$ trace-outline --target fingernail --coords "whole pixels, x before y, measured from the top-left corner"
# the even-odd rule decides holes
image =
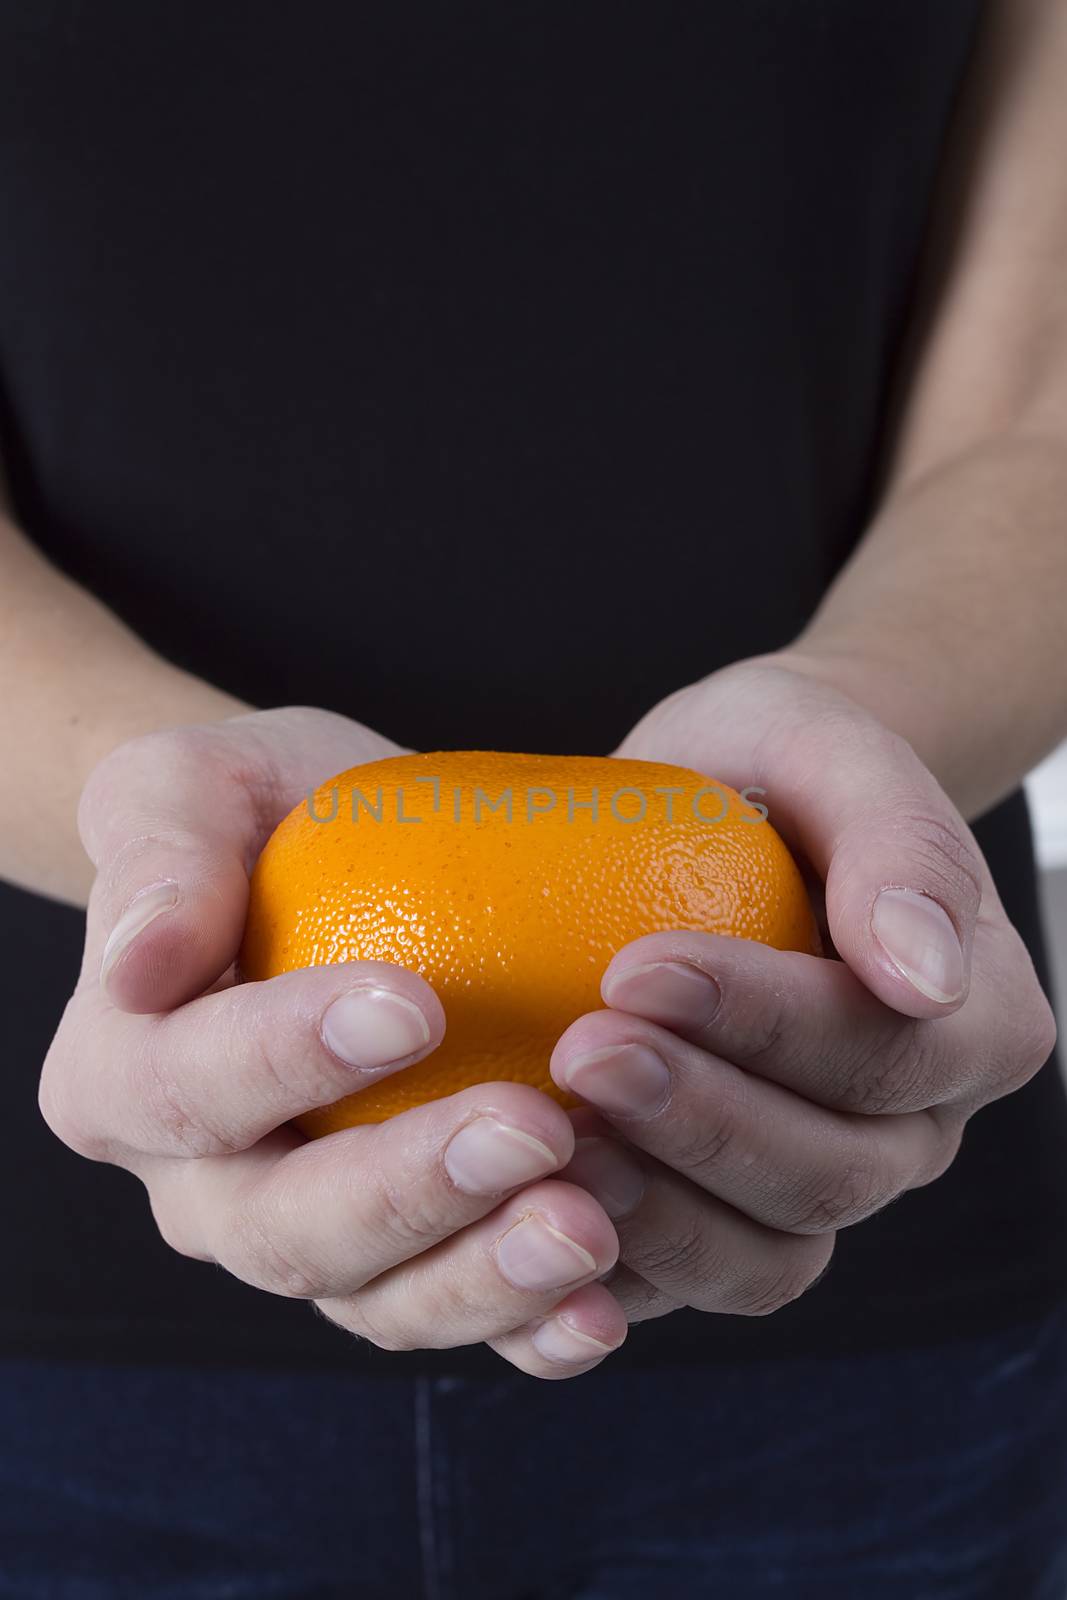
[[[937,902],[927,895],[907,889],[889,888],[882,890],[875,901],[872,913],[872,930],[894,965],[923,995],[937,1002],[945,1003],[959,999],[964,991],[964,959],[959,939],[949,916]]]
[[[663,1108],[670,1096],[671,1082],[667,1066],[654,1051],[639,1043],[606,1047],[571,1059],[561,1069],[568,1088],[604,1111],[621,1116],[648,1116]]]
[[[333,1002],[324,1015],[322,1029],[326,1044],[340,1059],[352,1066],[366,1070],[379,1068],[408,1056],[423,1048],[430,1039],[430,1026],[420,1008],[408,999],[384,988],[366,986],[351,991]]]
[[[657,962],[632,966],[605,976],[602,994],[609,1005],[653,1016],[667,1024],[680,1023],[692,1026],[710,1022],[721,1004],[721,991],[715,979],[693,966],[679,962]]]
[[[137,894],[117,921],[104,947],[101,962],[100,982],[104,983],[118,961],[134,941],[156,918],[177,905],[179,897],[178,886],[173,882],[163,882]]]
[[[597,1137],[578,1139],[573,1156],[564,1174],[568,1181],[572,1180],[591,1193],[612,1220],[628,1215],[636,1209],[643,1196],[646,1182],[644,1171],[636,1160],[626,1153],[616,1141]]]
[[[548,1361],[572,1365],[586,1364],[610,1354],[616,1348],[569,1326],[562,1318],[555,1317],[547,1320],[532,1333],[531,1341],[537,1351]]]
[[[517,1288],[541,1291],[562,1288],[596,1272],[596,1261],[588,1251],[550,1225],[540,1216],[532,1214],[515,1224],[499,1241],[496,1252],[498,1264],[505,1277]]]
[[[557,1168],[559,1163],[551,1150],[535,1137],[489,1117],[480,1117],[458,1130],[446,1147],[444,1161],[449,1177],[463,1191],[473,1194],[494,1194],[541,1176]]]

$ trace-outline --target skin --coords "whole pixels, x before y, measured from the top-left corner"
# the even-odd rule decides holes
[[[591,1369],[623,1341],[628,1323],[684,1306],[750,1316],[771,1313],[807,1289],[828,1265],[837,1231],[945,1171],[973,1112],[1025,1083],[1053,1048],[1052,1015],[968,826],[1066,733],[1058,636],[1067,568],[1061,509],[1067,498],[1067,189],[1059,172],[1067,142],[1067,6],[1060,0],[994,4],[955,132],[875,518],[807,629],[790,647],[682,687],[641,719],[616,753],[697,766],[720,780],[766,787],[774,822],[819,877],[835,962],[694,933],[657,933],[618,951],[603,977],[604,1009],[578,1019],[556,1045],[551,1072],[587,1102],[571,1115],[524,1085],[485,1084],[392,1121],[307,1144],[285,1124],[292,1115],[418,1059],[439,1041],[444,1020],[436,996],[418,976],[380,963],[353,963],[235,987],[230,970],[242,926],[249,868],[271,828],[315,780],[400,747],[352,720],[305,707],[257,713],[166,665],[88,596],[52,571],[7,521],[0,536],[0,667],[21,692],[0,697],[0,869],[17,881],[78,903],[90,885],[84,965],[41,1074],[40,1109],[57,1136],[89,1158],[121,1164],[142,1178],[164,1239],[269,1291],[309,1299],[338,1324],[390,1350],[488,1341],[507,1361],[536,1376],[561,1379]],[[480,1193],[451,1141],[477,1123],[497,1150]],[[343,1060],[327,1012],[352,1002]],[[541,1280],[529,1279],[536,1235],[547,1248]]]

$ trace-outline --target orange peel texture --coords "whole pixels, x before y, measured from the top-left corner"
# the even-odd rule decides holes
[[[425,1059],[295,1120],[310,1137],[390,1116],[480,1082],[504,1079],[529,1083],[566,1105],[576,1104],[548,1077],[549,1056],[562,1031],[583,1013],[601,1008],[600,977],[613,954],[638,936],[661,930],[698,930],[756,940],[776,948],[818,953],[819,934],[799,869],[772,825],[733,789],[683,767],[628,759],[449,750],[391,757],[358,766],[324,783],[279,823],[256,864],[238,972],[249,981],[317,965],[369,959],[398,963],[431,983],[446,1009],[447,1036]]]

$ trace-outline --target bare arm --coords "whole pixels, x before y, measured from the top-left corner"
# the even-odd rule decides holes
[[[167,663],[89,594],[50,565],[16,528],[6,505],[0,508],[0,876],[51,896],[84,905],[94,872],[79,840],[76,823],[77,798],[90,771],[109,750],[129,737],[176,724],[219,720],[248,709],[241,702]]]
[[[967,817],[977,815],[1004,795],[1067,733],[1067,686],[1063,641],[1067,583],[1067,4],[1067,0],[992,0],[946,164],[880,510],[808,628],[784,655],[792,664],[845,690],[909,740]]]

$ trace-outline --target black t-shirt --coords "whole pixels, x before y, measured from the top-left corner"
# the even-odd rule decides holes
[[[977,0],[491,3],[142,5],[129,0],[0,3],[0,358],[4,433],[19,515],[38,544],[173,661],[255,704],[322,703],[412,746],[606,753],[657,698],[727,662],[789,642],[864,528],[938,162],[981,8]],[[304,1304],[267,1297],[162,1245],[136,1179],[66,1151],[38,1119],[37,1069],[76,973],[82,917],[8,887],[0,892],[0,980],[5,1028],[5,1240],[0,1349],[139,1358],[416,1366],[354,1342]],[[828,1275],[774,1318],[754,1320],[683,1313],[635,1329],[619,1361],[652,1361],[867,1347],[989,1325],[1042,1307],[1065,1292],[1067,1115],[1054,1061],[1022,1091],[977,1114],[950,1173],[842,1236]],[[1027,813],[1017,793],[976,826],[1005,903],[1044,973]],[[497,1366],[479,1350],[425,1359],[445,1367]]]

